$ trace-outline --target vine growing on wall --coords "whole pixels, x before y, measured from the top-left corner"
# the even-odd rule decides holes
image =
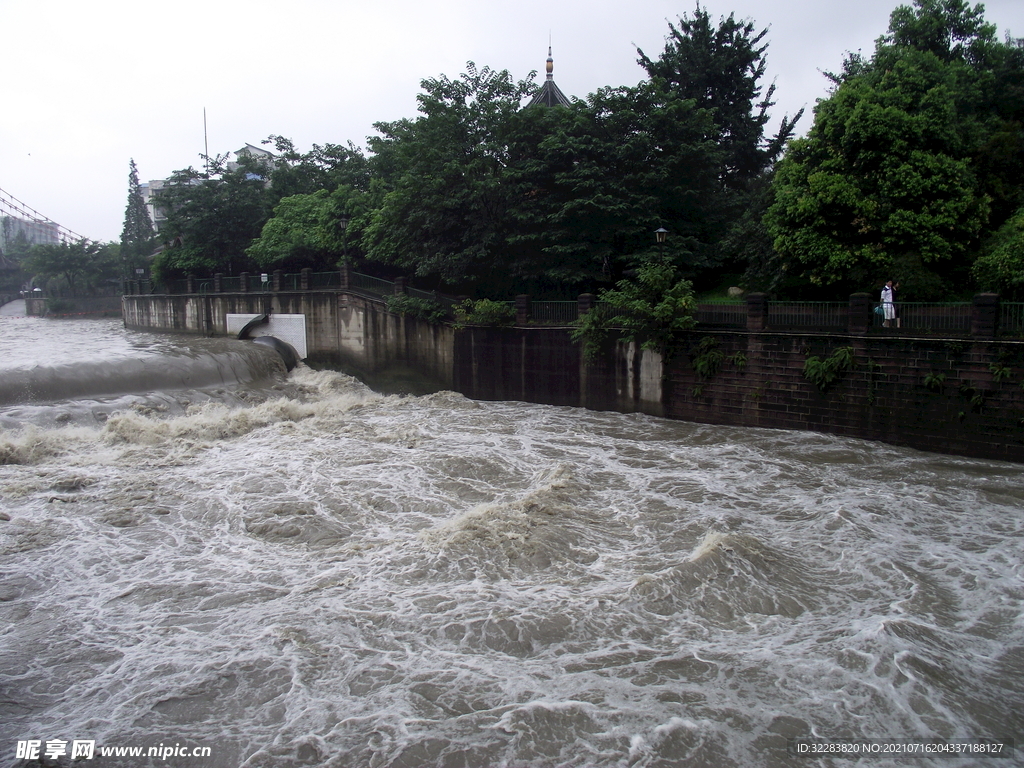
[[[852,347],[839,347],[828,358],[822,359],[817,356],[808,357],[805,363],[803,373],[804,377],[813,383],[822,392],[826,391],[846,372],[853,368],[855,361],[855,355]]]
[[[989,368],[994,380],[998,383],[1000,383],[1012,377],[1012,369],[1008,367],[1001,362],[990,364]]]
[[[945,373],[933,371],[924,377],[924,386],[929,390],[936,393],[940,393],[943,387],[947,377]]]
[[[696,353],[691,355],[691,365],[698,377],[705,380],[711,378],[717,374],[725,358],[724,354],[718,347],[719,343],[716,338],[710,336],[703,338],[696,348]]]
[[[727,359],[735,366],[738,371],[742,372],[747,364],[748,360],[746,354],[740,351],[728,358],[723,351],[719,347],[719,342],[715,337],[707,336],[691,350],[690,355],[691,366],[700,381],[693,389],[694,396],[698,397],[702,394],[705,383],[717,374]]]

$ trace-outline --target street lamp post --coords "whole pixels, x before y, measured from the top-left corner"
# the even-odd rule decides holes
[[[663,263],[664,261],[664,245],[669,231],[663,227],[659,227],[654,233],[659,247],[659,255]]]
[[[346,213],[347,214],[341,214],[338,219],[338,225],[341,231],[343,238],[343,257],[346,264],[348,263],[347,258],[347,228],[350,221],[350,215]]]

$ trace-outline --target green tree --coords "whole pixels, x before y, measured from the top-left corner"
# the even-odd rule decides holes
[[[895,9],[891,15],[889,32],[881,40],[885,57],[900,49],[913,49],[931,54],[947,63],[962,61],[975,65],[986,66],[995,41],[996,27],[984,20],[984,6],[979,4],[972,8],[965,0],[916,0],[914,7],[904,5]]]
[[[25,273],[22,264],[32,247],[24,231],[19,230],[16,234],[12,234],[14,226],[12,217],[0,217],[0,225],[3,229],[2,236],[0,240],[4,245],[0,252],[0,290],[14,292],[22,289],[30,276]]]
[[[50,291],[74,297],[98,290],[106,283],[117,280],[120,260],[119,247],[116,243],[102,243],[83,239],[78,241],[36,245],[29,252],[22,264],[24,270],[33,276],[37,283],[45,283]]]
[[[979,288],[984,291],[999,292],[1008,300],[1024,300],[1024,207],[1004,223],[991,238],[983,255],[978,258],[973,267],[973,272]]]
[[[311,194],[299,194],[283,198],[274,209],[274,216],[264,224],[260,237],[247,249],[247,253],[260,267],[298,265],[302,267],[321,266],[331,255],[324,248],[318,232],[324,219],[330,215],[330,195],[324,189]]]
[[[717,152],[711,133],[710,113],[647,81],[635,87],[603,88],[568,109],[541,110],[525,140],[509,178],[515,182],[517,231],[510,242],[523,250],[519,262],[546,276],[581,288],[615,281],[651,256],[654,230],[662,226],[673,232],[665,253],[676,266],[692,273],[708,266],[711,243],[718,237],[717,214],[713,204],[719,190]]]
[[[262,143],[273,145],[276,155],[273,164],[260,163],[259,167],[250,169],[269,179],[273,205],[290,196],[314,193],[321,190],[333,191],[342,186],[364,192],[368,190],[370,181],[369,162],[361,151],[350,142],[345,146],[329,143],[322,145],[314,144],[308,152],[300,153],[290,139],[276,135],[272,135]],[[243,165],[250,161],[243,159]]]
[[[582,343],[585,357],[593,359],[613,329],[624,341],[639,342],[642,348],[669,352],[680,333],[694,326],[696,305],[691,282],[681,278],[677,270],[665,261],[653,258],[639,266],[632,278],[620,280],[613,289],[602,291],[599,305],[582,316],[572,334],[574,340]]]
[[[332,192],[322,189],[310,194],[301,194],[283,198],[275,208],[273,217],[264,225],[260,237],[247,249],[247,253],[260,267],[329,269],[342,260],[355,256],[355,247],[358,242],[358,233],[353,230],[351,234],[339,224],[343,219],[363,210],[363,194],[344,185]],[[349,251],[350,236],[353,248]]]
[[[901,7],[892,13],[889,34],[879,39],[871,61],[849,59],[830,97],[815,108],[815,123],[806,139],[795,140],[778,168],[773,201],[765,220],[777,251],[814,284],[840,293],[862,289],[889,277],[900,279],[908,297],[933,298],[964,291],[969,285],[969,269],[986,234],[1003,222],[1020,196],[1021,181],[992,170],[999,156],[1013,169],[1024,159],[1019,103],[1007,102],[998,91],[1018,80],[1022,70],[1015,45],[997,43],[993,27],[981,21],[982,6],[971,8],[960,0],[918,0],[913,8]]]
[[[752,21],[737,22],[733,14],[714,25],[708,12],[698,4],[692,18],[684,14],[677,25],[669,23],[670,32],[663,52],[655,61],[638,48],[638,61],[652,79],[683,100],[693,100],[697,108],[710,111],[713,127],[711,137],[721,152],[721,176],[728,188],[743,189],[770,167],[780,154],[802,114],[802,110],[793,118],[784,117],[775,136],[767,140],[765,133],[776,87],[773,82],[763,94],[762,80],[767,66],[765,37],[769,29],[757,31]]]
[[[757,30],[752,20],[739,21],[731,14],[714,25],[708,11],[698,4],[692,17],[684,15],[676,26],[670,23],[665,48],[656,61],[638,49],[639,62],[658,86],[706,111],[712,120],[708,136],[717,150],[717,176],[721,183],[718,189],[704,192],[715,196],[706,209],[707,231],[702,249],[704,265],[715,268],[706,277],[712,283],[725,271],[746,272],[747,283],[764,286],[767,269],[771,269],[771,238],[760,222],[767,205],[766,189],[771,180],[773,167],[803,113],[802,109],[793,117],[783,117],[774,136],[767,133],[776,87],[774,83],[765,88],[762,84],[767,65],[767,29]]]
[[[515,83],[507,71],[496,71],[468,62],[467,71],[454,81],[445,76],[423,80],[418,100],[421,116],[414,120],[407,119],[374,125],[381,135],[370,138],[371,168],[378,182],[373,192],[379,201],[363,230],[362,244],[368,258],[424,277],[431,276],[451,284],[484,279],[504,270],[503,247],[512,227],[510,189],[503,178],[509,162],[508,131],[522,101],[532,90],[530,79]]]
[[[127,279],[134,276],[136,267],[141,266],[152,253],[155,242],[155,234],[151,218],[143,196],[136,165],[131,158],[130,165],[128,198],[120,244],[120,251],[124,266],[124,277]]]
[[[191,167],[175,172],[159,194],[159,202],[166,212],[166,224],[161,232],[170,246],[154,259],[154,273],[160,279],[182,277],[190,273],[203,275],[221,271],[232,275],[249,267],[246,250],[260,234],[272,211],[265,171],[247,161],[234,170],[227,170],[226,158],[218,157],[210,160],[210,172],[202,173]]]

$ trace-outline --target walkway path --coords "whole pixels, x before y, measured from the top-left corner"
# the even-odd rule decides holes
[[[26,303],[24,299],[19,299],[0,306],[0,316],[26,316]]]

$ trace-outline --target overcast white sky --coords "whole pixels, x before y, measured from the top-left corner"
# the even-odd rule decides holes
[[[302,152],[315,143],[365,143],[374,122],[415,116],[420,79],[442,75],[459,76],[467,61],[509,71],[518,80],[537,69],[541,81],[551,34],[557,83],[566,95],[583,97],[604,85],[634,85],[645,77],[635,58],[637,45],[653,58],[663,49],[668,22],[694,10],[695,3],[664,0],[549,1],[389,0],[374,3],[332,0],[177,0],[160,4],[113,0],[0,0],[0,71],[4,72],[0,113],[0,189],[76,233],[97,240],[118,240],[126,205],[129,158],[135,158],[142,180],[164,178],[177,169],[202,164],[204,107],[211,155],[232,151],[276,133],[291,138]],[[820,0],[705,0],[714,19],[731,13],[769,29],[768,79],[777,82],[777,117],[808,108],[798,130],[808,130],[815,101],[827,92],[820,70],[837,70],[847,50],[870,54],[899,0],[824,2]],[[985,17],[1005,31],[1024,37],[1024,1],[990,0]]]

